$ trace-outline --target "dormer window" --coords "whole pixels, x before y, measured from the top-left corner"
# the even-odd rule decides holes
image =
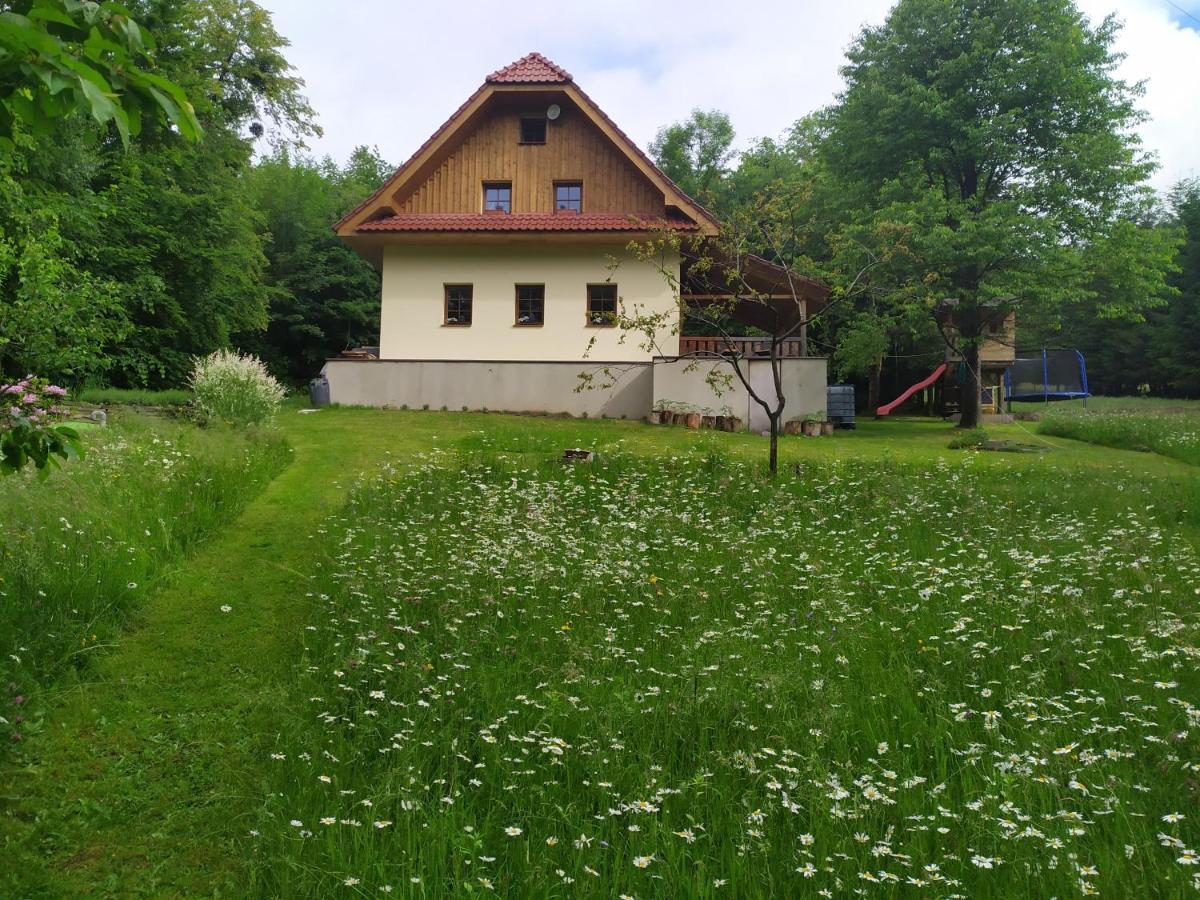
[[[582,212],[582,182],[558,182],[554,184],[555,198],[555,212],[564,211]]]
[[[494,212],[511,213],[511,201],[512,189],[511,182],[484,182],[483,187],[483,211],[488,212]]]
[[[520,119],[520,144],[546,144],[547,120],[543,117],[526,117]]]

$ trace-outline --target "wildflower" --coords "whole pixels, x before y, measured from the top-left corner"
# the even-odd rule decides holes
[[[1195,865],[1200,864],[1200,855],[1191,850],[1184,850],[1177,859],[1177,863],[1184,865]]]
[[[524,832],[521,828],[514,826],[509,826],[504,829],[505,834],[511,837],[515,837],[520,835]]]
[[[547,837],[545,842],[547,846],[552,847],[556,846],[559,842],[558,838],[554,836],[549,836],[551,837]]]
[[[648,868],[655,859],[654,854],[649,856],[642,856],[636,857],[633,861],[633,865],[638,868],[643,869]]]
[[[690,827],[681,831],[673,832],[674,834],[683,839],[688,843],[694,843],[696,839],[695,833]]]
[[[812,846],[815,840],[814,836],[810,833],[805,833],[799,836],[800,843],[805,846]]]
[[[343,880],[343,885],[350,887],[360,884],[360,879],[350,876]]]
[[[228,613],[232,611],[232,606],[228,604],[224,604],[220,607],[220,611],[224,613]]]
[[[1162,821],[1172,824],[1179,822],[1185,818],[1184,814],[1176,813],[1170,813],[1162,816]]]

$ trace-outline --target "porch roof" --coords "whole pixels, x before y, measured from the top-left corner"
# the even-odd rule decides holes
[[[827,285],[757,255],[745,254],[734,259],[713,249],[710,242],[697,251],[685,251],[681,267],[681,297],[685,302],[699,306],[720,303],[729,305],[730,316],[738,322],[775,335],[791,335],[827,303],[831,289]],[[711,265],[697,265],[701,259],[711,260]]]

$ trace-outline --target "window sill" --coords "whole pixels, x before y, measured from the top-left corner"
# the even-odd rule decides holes
[[[472,323],[468,322],[464,323],[459,323],[443,322],[442,327],[447,328],[470,328]]]
[[[544,323],[514,323],[513,328],[540,328],[544,327]]]

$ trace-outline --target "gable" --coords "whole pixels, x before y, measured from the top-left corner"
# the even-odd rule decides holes
[[[517,231],[527,227],[523,220],[554,213],[553,184],[556,180],[584,182],[584,213],[597,217],[588,230],[601,230],[599,222],[625,216],[646,216],[643,226],[650,229],[657,222],[714,234],[719,226],[710,214],[678,188],[572,81],[570,74],[535,52],[488,76],[484,84],[371,196],[337,222],[333,229],[357,249],[361,231],[375,231],[390,218],[406,220],[423,217],[480,216],[483,181],[512,181],[512,215],[504,217]],[[550,103],[559,104],[563,114],[559,121],[548,125],[546,146],[521,145],[517,139],[520,115],[532,112],[544,116]]]
[[[512,213],[554,213],[554,186],[556,182],[580,182],[583,187],[583,211],[601,213],[664,216],[665,196],[565,95],[539,92],[493,97],[469,130],[443,149],[428,175],[410,188],[392,195],[392,207],[399,213],[478,213],[481,208],[481,191],[483,182],[509,182],[512,186]],[[543,118],[551,102],[562,108],[558,119],[547,123],[545,144],[521,144],[520,119],[526,116]]]

